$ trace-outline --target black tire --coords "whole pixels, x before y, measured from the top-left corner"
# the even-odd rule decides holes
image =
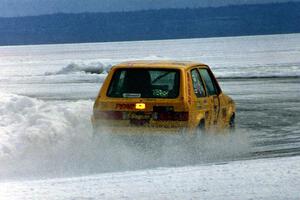
[[[198,126],[198,128],[200,131],[204,131],[205,129],[205,121],[203,120],[201,120]]]
[[[229,124],[229,128],[231,129],[235,129],[235,114],[233,114],[230,119]]]

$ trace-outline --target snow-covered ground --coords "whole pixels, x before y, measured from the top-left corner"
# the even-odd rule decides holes
[[[168,199],[172,200],[177,199],[183,200],[184,199],[208,199],[221,200],[225,199],[236,200],[244,199],[285,200],[298,200],[300,197],[300,157],[291,157],[287,158],[277,158],[243,161],[195,166],[190,166],[175,168],[161,168],[149,170],[108,173],[81,177],[56,179],[33,181],[16,181],[0,183],[0,199],[88,199],[135,199],[139,200],[144,199]]]
[[[217,38],[174,40],[56,45],[18,46],[0,47],[0,199],[230,199],[299,199],[300,139],[300,34]],[[194,60],[209,64],[219,79],[223,91],[233,97],[237,104],[237,129],[232,135],[214,135],[206,136],[197,141],[197,151],[189,148],[190,144],[168,136],[162,142],[159,149],[141,149],[107,137],[93,138],[90,117],[94,99],[111,65],[124,61],[137,59],[141,60],[158,59]]]

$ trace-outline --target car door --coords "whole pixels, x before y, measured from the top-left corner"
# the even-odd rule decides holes
[[[220,102],[219,95],[221,91],[211,71],[207,68],[200,68],[198,69],[202,79],[204,82],[208,97],[209,104],[211,105],[210,108],[210,112],[211,116],[210,125],[217,125],[220,112]]]
[[[195,68],[191,70],[191,74],[193,89],[193,94],[194,92],[193,99],[193,104],[194,110],[193,108],[194,114],[194,123],[195,125],[199,125],[199,122],[203,119],[205,119],[206,124],[210,120],[209,109],[210,111],[209,104],[207,94],[205,90],[205,87],[198,70],[199,69]]]

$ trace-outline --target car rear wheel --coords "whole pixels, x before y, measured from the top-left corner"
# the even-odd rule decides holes
[[[205,121],[203,120],[201,120],[198,126],[198,129],[202,131],[205,130]]]
[[[205,131],[205,122],[203,118],[199,123],[197,127],[195,132],[197,133],[194,135],[198,136],[204,133]]]
[[[235,127],[235,114],[233,114],[230,119],[229,123],[229,127],[230,129],[234,129]]]

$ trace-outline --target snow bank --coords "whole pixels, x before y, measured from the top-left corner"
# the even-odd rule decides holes
[[[13,182],[4,182],[0,183],[0,193],[1,199],[108,199],[202,199],[221,200],[225,199],[236,200],[244,199],[285,200],[298,200],[300,197],[299,193],[300,179],[300,157],[290,157],[288,158],[279,158],[232,162],[215,165],[207,165],[190,167],[172,168],[163,168],[152,170],[100,174],[96,175],[76,178],[69,178],[35,181]]]
[[[54,73],[45,72],[47,73],[44,75],[52,75],[67,74],[81,72],[89,73],[94,74],[108,73],[107,72],[110,68],[113,65],[109,64],[106,64],[106,65],[100,62],[94,62],[92,63],[87,63],[89,64],[81,63],[71,63],[65,67],[64,67],[60,70]]]
[[[261,65],[250,65],[246,66],[228,65],[211,65],[215,75],[219,78],[275,78],[296,77],[300,77],[300,63],[295,63],[293,64],[283,64]],[[73,62],[66,66],[56,72],[46,72],[45,75],[64,75],[80,73],[89,74],[101,74],[106,75],[109,71],[112,66],[116,64],[127,60],[114,60],[109,61],[103,61],[87,63],[77,63]],[[166,60],[166,58],[155,57],[151,57],[152,59],[161,60]],[[146,60],[150,58],[147,57],[140,60]]]
[[[98,61],[86,62],[73,62],[55,72],[46,72],[45,75],[52,75],[71,74],[78,73],[97,74],[107,74],[107,73],[113,65],[123,62],[133,60],[170,60],[170,59],[166,57],[154,56],[148,56],[144,57],[135,59],[134,58],[128,59],[103,59]]]

